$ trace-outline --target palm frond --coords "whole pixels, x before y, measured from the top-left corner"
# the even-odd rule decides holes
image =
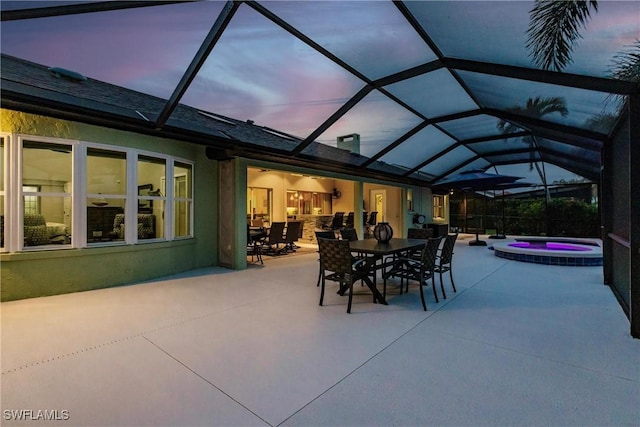
[[[563,97],[548,97],[544,98],[540,97],[529,98],[523,106],[517,105],[506,109],[505,111],[534,118],[539,118],[552,113],[558,113],[565,117],[568,115],[568,111],[566,101]]]
[[[565,117],[569,114],[566,101],[563,97],[549,97],[545,98],[539,97],[535,98],[530,98],[525,102],[524,106],[518,105],[508,108],[505,111],[520,115],[539,119],[549,114],[558,113]],[[536,160],[536,145],[534,137],[531,135],[522,137],[522,141],[528,144],[530,148],[530,162],[529,167],[532,171]],[[504,120],[500,120],[497,125],[498,130],[505,135],[520,130],[515,124]]]
[[[635,43],[630,46],[627,46],[627,50],[618,52],[612,59],[612,64],[610,67],[610,76],[615,79],[639,82],[640,80],[640,39],[636,39]]]
[[[591,9],[597,11],[598,5],[597,0],[536,0],[534,6],[530,12],[530,20],[527,32],[529,39],[526,46],[536,65],[543,69],[560,71],[572,62],[571,56],[575,42],[580,38],[580,29],[585,27],[590,17]]]
[[[620,51],[612,58],[609,70],[609,76],[614,79],[636,82],[640,82],[640,39],[636,39],[635,43],[629,46],[625,46],[626,49]],[[622,95],[609,94],[606,99],[606,106],[613,104],[614,108],[621,111],[625,103],[626,97]]]

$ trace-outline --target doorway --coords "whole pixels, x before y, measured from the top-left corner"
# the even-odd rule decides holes
[[[374,189],[370,191],[369,203],[370,207],[369,211],[371,212],[375,211],[378,212],[377,217],[377,222],[384,222],[386,211],[386,199],[387,201],[386,189]]]

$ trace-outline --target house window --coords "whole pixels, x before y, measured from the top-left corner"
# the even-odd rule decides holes
[[[175,162],[173,166],[174,190],[173,188],[174,211],[174,237],[188,237],[192,236],[193,195],[192,184],[192,165],[180,162]]]
[[[24,199],[24,214],[40,214],[40,207],[38,203],[38,196],[29,196],[28,193],[38,193],[40,190],[38,186],[23,186],[23,194],[25,194]]]
[[[138,220],[139,228],[138,239],[144,239],[165,238],[165,229],[164,225],[166,197],[166,159],[143,155],[139,155],[137,165],[137,187],[138,191],[137,206]]]
[[[22,181],[19,186],[20,190],[23,233],[21,242],[23,247],[28,248],[58,244],[69,244],[71,231],[71,213],[65,210],[71,203],[70,185],[73,174],[73,145],[56,143],[24,140],[22,144]]]
[[[252,226],[263,226],[270,221],[272,193],[272,189],[268,188],[247,187],[247,218]]]
[[[4,161],[6,157],[5,152],[5,138],[0,136],[0,248],[4,249],[5,245],[5,204],[5,173],[6,169]]]
[[[133,244],[151,240],[193,237],[193,164],[186,160],[177,160],[167,155],[139,152],[135,149],[49,138],[19,137],[14,142],[5,136],[0,138],[0,217],[2,249],[13,252],[23,250],[91,247],[122,243]],[[8,158],[16,158],[19,167],[14,169]],[[5,217],[5,208],[17,215]],[[166,187],[166,182],[173,182],[173,186]]]
[[[332,193],[327,193],[311,192],[305,191],[287,190],[286,196],[287,198],[287,215],[296,215],[300,214],[309,215],[326,215],[332,213]]]
[[[444,197],[443,195],[434,195],[433,198],[433,218],[436,219],[443,219],[445,218]]]
[[[125,241],[124,230],[124,215],[127,199],[127,156],[125,152],[99,148],[89,147],[87,151],[86,164],[86,196],[87,224],[86,236],[88,244],[113,241]]]

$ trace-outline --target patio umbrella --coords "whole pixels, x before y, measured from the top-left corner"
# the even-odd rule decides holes
[[[481,170],[474,169],[463,172],[456,176],[450,179],[440,181],[434,184],[432,188],[443,190],[480,191],[485,191],[498,188],[502,185],[510,184],[522,178],[514,176],[487,173]],[[486,246],[486,242],[479,240],[477,221],[476,222],[476,240],[468,243],[472,246]]]
[[[433,188],[444,190],[455,190],[476,191],[491,190],[503,184],[512,183],[522,178],[514,176],[493,174],[474,169],[463,172],[452,178],[436,182],[433,186]]]

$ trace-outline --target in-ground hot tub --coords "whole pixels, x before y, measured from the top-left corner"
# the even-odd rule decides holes
[[[584,239],[554,238],[520,238],[513,242],[502,242],[493,244],[492,248],[496,256],[507,259],[526,262],[550,265],[575,266],[602,266],[602,249],[599,243],[593,240]]]

